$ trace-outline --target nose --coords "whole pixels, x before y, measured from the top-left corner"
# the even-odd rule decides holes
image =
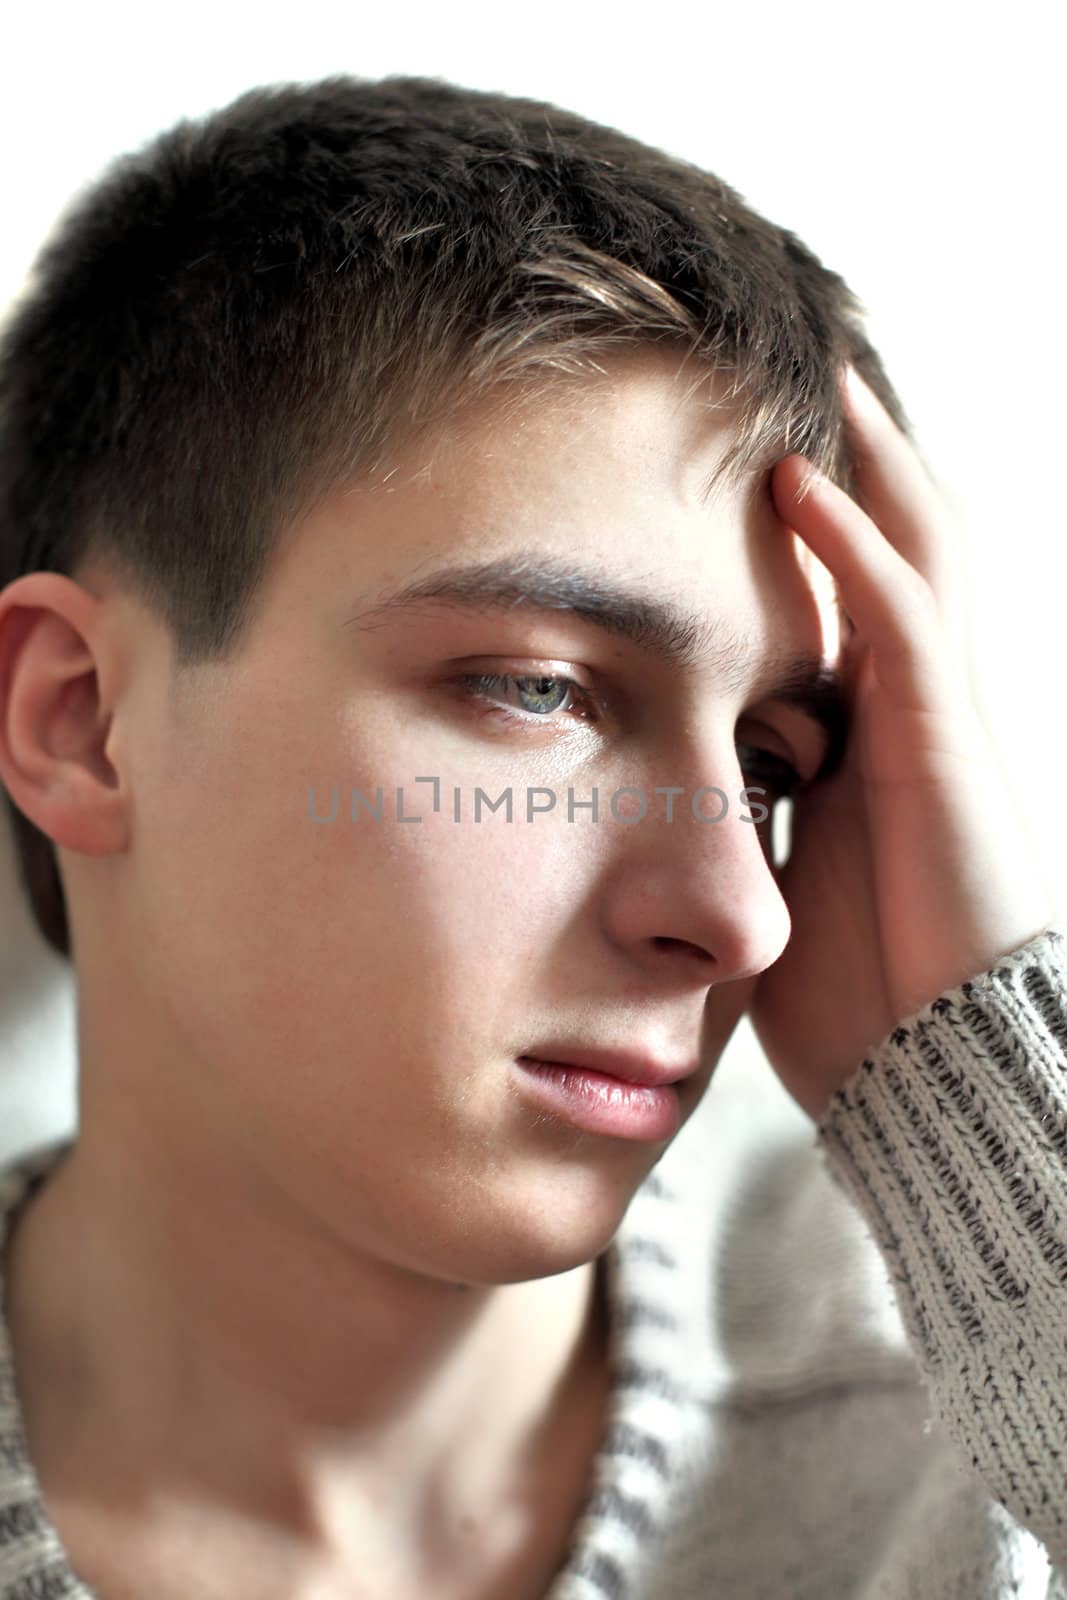
[[[774,795],[742,797],[745,781],[731,745],[729,759],[717,762],[718,788],[697,782],[675,795],[671,821],[666,800],[651,783],[642,795],[648,809],[642,816],[636,796],[631,802],[632,820],[611,822],[620,836],[601,903],[605,934],[652,976],[673,972],[698,984],[717,984],[755,977],[778,959],[790,939],[790,913],[779,887],[771,852],[771,813],[760,823],[761,806],[771,807]]]

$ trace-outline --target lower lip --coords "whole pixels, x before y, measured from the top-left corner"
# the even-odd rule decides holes
[[[663,1141],[674,1137],[682,1123],[678,1090],[672,1085],[653,1087],[631,1084],[611,1076],[587,1069],[540,1062],[532,1058],[521,1057],[517,1059],[529,1097],[545,1109],[588,1131],[633,1140]]]

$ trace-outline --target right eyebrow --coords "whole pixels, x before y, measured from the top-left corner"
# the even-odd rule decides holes
[[[677,669],[709,668],[727,686],[742,691],[747,685],[754,694],[792,706],[818,725],[828,746],[817,777],[827,775],[843,754],[849,723],[847,698],[839,674],[819,657],[809,654],[771,653],[754,685],[750,683],[744,667],[758,648],[753,637],[731,625],[682,609],[663,599],[607,580],[602,574],[551,558],[508,558],[446,566],[405,584],[349,617],[344,625],[362,630],[384,625],[394,614],[429,607],[496,612],[522,608],[536,612],[566,611],[609,634],[624,639]]]

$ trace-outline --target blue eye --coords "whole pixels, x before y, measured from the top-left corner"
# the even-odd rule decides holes
[[[535,720],[548,721],[557,710],[565,709],[574,719],[596,721],[596,703],[591,695],[573,680],[563,676],[541,675],[470,674],[462,676],[458,681],[470,698],[488,703],[487,711],[497,713],[506,720],[527,724]],[[494,690],[515,684],[520,703],[518,707],[498,704],[493,698]],[[580,709],[565,703],[573,696],[579,697]]]
[[[566,676],[541,674],[523,675],[486,673],[463,675],[456,680],[466,698],[484,703],[483,715],[527,727],[539,721],[554,727],[561,719],[554,714],[562,710],[569,719],[596,723],[604,709],[590,692]],[[738,741],[736,747],[740,755],[748,755],[740,763],[753,788],[760,786],[776,798],[789,797],[804,785],[800,774],[785,758],[761,747]],[[518,703],[501,703],[499,696],[513,685]]]

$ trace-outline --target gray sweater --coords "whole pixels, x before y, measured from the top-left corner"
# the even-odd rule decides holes
[[[718,1113],[714,1087],[634,1197],[613,1243],[600,1259],[611,1304],[612,1410],[568,1556],[547,1600],[1067,1600],[1067,935],[1056,926],[906,1020],[856,1069],[815,1130],[773,1134],[746,1110]],[[6,1324],[0,1313],[0,1600],[93,1594],[72,1571],[43,1507],[25,1447]],[[70,1147],[62,1140],[24,1154],[0,1173],[0,1246],[16,1209]]]

